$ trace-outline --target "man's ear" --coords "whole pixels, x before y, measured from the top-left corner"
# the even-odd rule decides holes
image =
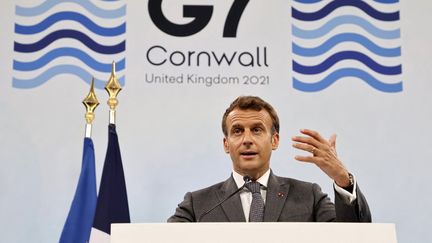
[[[279,142],[279,135],[276,131],[272,136],[272,150],[276,150],[278,148]]]
[[[224,151],[229,154],[229,146],[227,140],[227,139],[225,136],[223,140],[224,147]]]

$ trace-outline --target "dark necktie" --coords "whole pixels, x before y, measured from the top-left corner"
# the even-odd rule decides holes
[[[247,182],[246,186],[252,194],[252,199],[249,216],[249,222],[263,222],[264,210],[264,203],[263,199],[261,195],[260,187],[260,183],[256,181],[253,181],[248,183]]]

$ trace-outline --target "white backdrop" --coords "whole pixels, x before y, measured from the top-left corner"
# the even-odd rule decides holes
[[[24,89],[13,87],[13,77],[30,78],[52,67],[66,63],[86,67],[84,63],[76,58],[64,56],[53,60],[32,73],[13,69],[13,60],[35,60],[39,53],[27,54],[14,51],[14,41],[28,43],[36,42],[49,33],[61,29],[75,28],[85,32],[102,45],[114,45],[126,39],[126,50],[111,56],[96,53],[75,39],[60,39],[47,47],[76,46],[104,63],[125,58],[126,66],[118,74],[125,77],[125,86],[119,97],[117,124],[125,174],[132,222],[164,222],[174,211],[186,191],[195,190],[226,179],[231,171],[231,163],[222,146],[221,117],[228,104],[239,95],[258,95],[271,103],[278,110],[281,122],[281,147],[273,154],[272,167],[276,174],[317,182],[332,195],[332,182],[315,166],[297,163],[293,158],[298,152],[291,148],[290,137],[298,134],[301,128],[316,129],[328,138],[333,132],[338,134],[338,153],[345,164],[355,175],[370,205],[374,222],[396,223],[399,242],[430,242],[431,216],[430,176],[429,139],[432,135],[431,83],[432,33],[428,25],[431,21],[432,2],[426,1],[404,1],[391,6],[390,11],[382,10],[383,4],[372,1],[364,1],[384,12],[400,11],[400,19],[389,26],[401,29],[401,37],[392,41],[372,40],[391,47],[402,45],[402,56],[384,63],[388,66],[402,64],[402,75],[376,75],[392,84],[402,80],[403,90],[392,93],[376,90],[358,78],[344,77],[320,92],[304,92],[293,88],[292,60],[298,58],[291,53],[293,39],[291,28],[296,21],[291,16],[292,7],[301,7],[301,3],[288,1],[250,1],[242,14],[236,37],[222,38],[225,19],[233,1],[165,0],[162,4],[163,13],[171,22],[182,24],[191,21],[182,17],[182,5],[213,5],[213,14],[208,24],[196,34],[184,37],[171,36],[158,29],[150,18],[146,1],[97,1],[91,2],[101,8],[116,9],[126,5],[127,12],[118,18],[93,17],[93,21],[100,25],[115,26],[126,22],[126,31],[113,39],[100,37],[73,21],[66,21],[54,24],[39,34],[27,37],[16,33],[15,24],[34,25],[53,13],[68,10],[78,11],[89,17],[91,11],[74,1],[63,1],[33,18],[16,16],[15,6],[30,7],[37,6],[45,1],[8,1],[1,2],[0,89],[0,213],[2,217],[0,228],[2,242],[54,242],[58,240],[72,200],[80,170],[85,110],[81,102],[88,91],[88,84],[74,73],[57,74],[39,86]],[[249,52],[229,65],[225,63],[219,66],[213,58],[210,67],[203,56],[199,66],[194,61],[178,66],[168,63],[157,66],[151,64],[146,56],[152,46],[162,46],[168,51],[167,55],[158,47],[149,54],[152,61],[161,61],[172,52],[196,52],[205,51],[217,55]],[[96,110],[93,135],[95,145],[97,176],[99,182],[107,143],[108,110],[106,92],[98,88],[96,92],[101,104]],[[239,83],[207,85],[203,83],[156,83],[147,78],[153,74],[178,77],[182,75],[219,76],[238,78]],[[348,13],[369,18],[364,12],[350,6],[333,11],[327,18]],[[329,71],[353,65],[356,61],[337,62]],[[86,69],[100,80],[109,78],[106,72]],[[264,84],[243,84],[248,79],[253,80],[255,76],[262,77]],[[361,27],[346,25],[341,31],[353,30],[363,33]],[[365,51],[362,47],[341,44],[334,49],[352,48]],[[181,62],[181,55],[177,53],[172,55],[175,63]],[[260,67],[256,61],[256,47],[260,49]],[[241,65],[250,62],[254,57],[254,67]],[[321,7],[332,1],[325,1],[315,6]]]

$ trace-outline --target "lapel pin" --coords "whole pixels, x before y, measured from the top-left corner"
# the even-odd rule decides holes
[[[277,195],[279,197],[283,197],[284,195],[284,193],[280,192],[278,192]]]

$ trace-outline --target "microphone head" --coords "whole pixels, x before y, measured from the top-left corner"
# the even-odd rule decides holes
[[[245,175],[243,178],[244,182],[247,183],[251,181],[252,179],[249,175]]]

